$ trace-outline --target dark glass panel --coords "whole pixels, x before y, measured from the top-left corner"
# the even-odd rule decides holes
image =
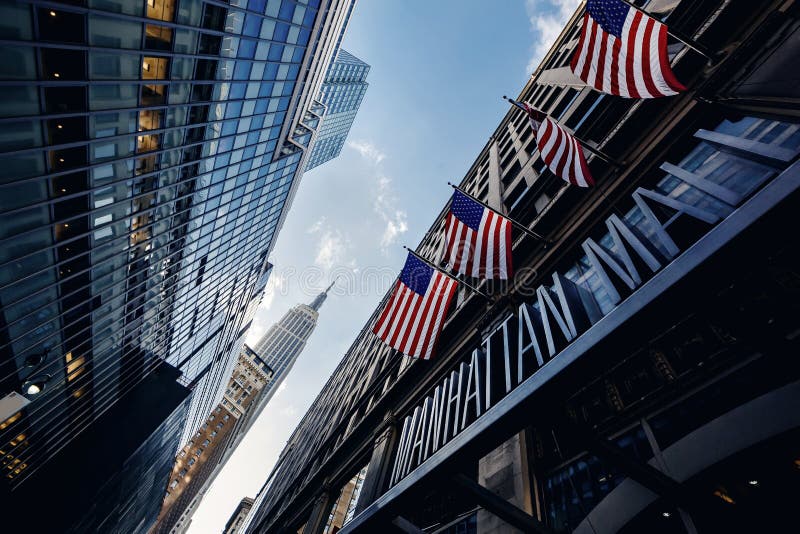
[[[86,19],[84,15],[47,8],[39,8],[37,12],[40,38],[45,41],[49,41],[73,43],[84,43],[86,31]]]

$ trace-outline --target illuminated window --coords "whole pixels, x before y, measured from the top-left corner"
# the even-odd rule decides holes
[[[146,152],[156,150],[160,147],[160,134],[149,134],[137,136],[137,152]]]
[[[9,426],[11,424],[15,422],[20,419],[21,415],[21,412],[17,412],[17,413],[13,415],[0,424],[0,430],[2,430]]]
[[[83,374],[85,370],[85,358],[83,355],[76,357],[73,356],[72,352],[68,352],[65,357],[67,377],[67,381],[70,382],[74,380]]]
[[[169,59],[160,57],[144,56],[142,63],[142,79],[147,80],[164,80],[168,78],[169,70]]]
[[[142,110],[139,114],[139,131],[148,130],[152,130],[161,128],[162,120],[162,110]]]
[[[175,12],[175,4],[174,0],[147,0],[146,17],[152,19],[166,21],[170,22],[173,21]]]

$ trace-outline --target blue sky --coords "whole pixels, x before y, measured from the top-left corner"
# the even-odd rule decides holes
[[[247,341],[252,344],[295,303],[307,302],[339,272],[345,275],[322,308],[318,327],[297,363],[213,485],[194,516],[189,534],[219,533],[241,497],[255,496],[294,428],[380,300],[404,262],[403,244],[416,245],[452,193],[446,181],[460,181],[508,109],[500,95],[516,96],[579,2],[575,0],[400,0],[361,0],[355,9],[343,47],[372,66],[368,79],[370,85],[342,155],[304,175],[272,256],[275,270]],[[366,270],[377,269],[384,273],[383,282],[357,288],[352,281]]]

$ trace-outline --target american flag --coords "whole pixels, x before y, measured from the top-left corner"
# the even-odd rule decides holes
[[[477,277],[508,279],[511,275],[512,259],[511,222],[496,212],[487,208],[456,189],[453,195],[446,221],[445,234],[446,238],[445,259],[448,265],[457,273]]]
[[[429,360],[433,354],[451,301],[456,291],[458,281],[429,266],[410,252],[391,296],[373,329],[374,333],[390,346],[406,355]]]
[[[554,120],[524,102],[519,102],[509,98],[509,102],[523,110],[528,114],[530,124],[537,139],[537,144],[542,160],[553,173],[571,184],[582,187],[595,185],[586,161],[580,142]]]
[[[644,14],[621,0],[588,0],[580,40],[571,62],[572,72],[590,86],[601,92],[631,98],[650,98],[674,95],[685,89],[672,72],[667,53],[667,26]]]

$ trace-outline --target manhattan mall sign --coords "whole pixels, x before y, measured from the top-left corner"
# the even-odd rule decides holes
[[[514,389],[604,316],[591,294],[558,272],[553,272],[551,286],[539,286],[533,299],[520,305],[517,314],[510,314],[475,347],[467,361],[462,361],[404,421],[391,479],[391,486],[397,483]],[[672,165],[667,171],[719,201],[714,212],[681,201],[656,191],[639,188],[631,196],[643,215],[639,229],[613,214],[605,222],[615,251],[609,251],[590,238],[582,243],[582,248],[614,306],[624,300],[620,292],[633,293],[644,283],[642,270],[647,269],[652,276],[682,252],[668,231],[680,217],[705,223],[695,242],[744,201],[743,195]],[[675,213],[663,224],[651,208],[655,204],[660,204]]]

